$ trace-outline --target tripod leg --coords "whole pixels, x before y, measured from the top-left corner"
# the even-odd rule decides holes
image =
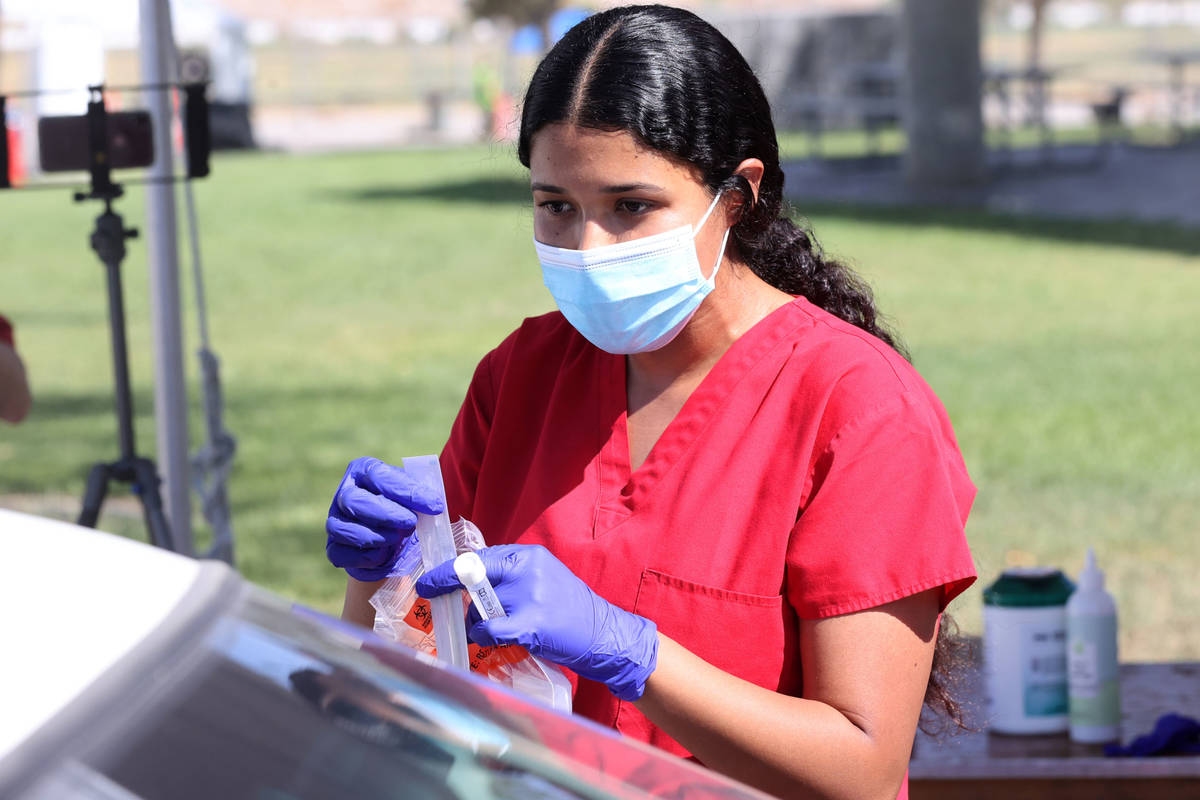
[[[159,488],[160,482],[154,462],[144,458],[137,458],[134,463],[136,493],[143,507],[144,515],[152,544],[163,549],[174,550],[173,542],[163,508]]]
[[[91,469],[88,476],[81,511],[77,521],[78,525],[95,528],[102,505],[106,496],[111,475],[109,464],[97,463]]]

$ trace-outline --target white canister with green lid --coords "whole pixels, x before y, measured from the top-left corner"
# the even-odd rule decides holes
[[[1007,734],[1046,734],[1066,732],[1069,727],[1068,701],[1066,603],[1075,586],[1057,568],[1009,568],[984,591],[984,666],[988,703],[988,726],[991,731]]]

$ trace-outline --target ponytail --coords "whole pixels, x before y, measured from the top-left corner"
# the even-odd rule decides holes
[[[811,231],[797,224],[782,213],[782,174],[776,160],[774,180],[764,180],[757,203],[748,181],[740,175],[734,175],[721,186],[743,194],[746,211],[732,229],[732,237],[742,258],[762,280],[786,293],[803,296],[815,305],[879,338],[907,359],[909,355],[897,335],[882,320],[869,285],[849,267],[826,256]]]

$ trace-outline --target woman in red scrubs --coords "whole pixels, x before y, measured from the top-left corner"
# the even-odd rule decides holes
[[[776,139],[766,98],[746,62],[720,33],[690,13],[660,6],[618,8],[587,18],[556,45],[534,74],[523,107],[518,155],[531,172],[536,256],[560,311],[528,320],[479,363],[441,459],[450,514],[474,520],[489,541],[483,560],[509,617],[474,625],[470,636],[479,643],[516,642],[576,674],[575,712],[778,795],[861,798],[906,797],[906,767],[922,704],[931,688],[940,612],[976,578],[963,530],[974,493],[943,407],[878,321],[870,292],[847,268],[824,257],[811,235],[785,214]],[[326,553],[350,574],[344,616],[370,626],[368,599],[412,538],[415,515],[442,510],[443,498],[377,458],[352,461],[331,505]],[[424,577],[418,588],[427,597],[459,587],[445,564]]]

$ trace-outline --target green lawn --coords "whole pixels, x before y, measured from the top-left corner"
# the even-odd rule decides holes
[[[983,584],[1009,563],[1049,563],[1077,573],[1086,547],[1094,544],[1121,607],[1123,656],[1136,659],[1200,658],[1200,588],[1193,575],[1200,565],[1200,424],[1195,409],[1200,390],[1200,329],[1195,316],[1200,289],[1200,232],[1128,225],[1025,223],[975,214],[805,208],[827,250],[852,260],[876,287],[883,306],[900,327],[919,367],[948,407],[980,494],[968,530]],[[523,317],[551,308],[530,245],[530,213],[519,167],[507,148],[318,156],[249,155],[217,158],[213,178],[197,186],[213,335],[223,361],[229,423],[241,447],[232,484],[239,567],[251,580],[329,612],[339,608],[342,578],[323,558],[323,521],[329,498],[348,460],[364,453],[387,459],[438,451],[476,361]],[[0,274],[0,311],[14,319],[36,392],[36,409],[26,425],[0,428],[0,504],[71,517],[88,463],[116,454],[102,269],[85,244],[96,208],[73,205],[65,191],[0,195],[4,264]],[[125,269],[141,450],[154,454],[144,244],[136,242]],[[113,503],[104,527],[141,535],[126,503]],[[979,631],[978,587],[955,604],[964,628]],[[120,204],[131,222],[143,219],[139,191]],[[195,319],[188,313],[189,356],[195,342]],[[201,431],[198,403],[192,436]]]

